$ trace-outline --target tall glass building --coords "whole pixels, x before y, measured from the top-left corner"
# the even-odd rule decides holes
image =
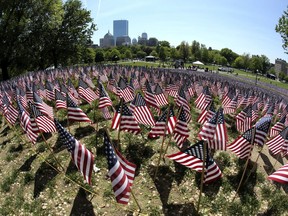
[[[114,20],[113,23],[113,35],[116,42],[117,38],[117,37],[128,36],[128,20]]]

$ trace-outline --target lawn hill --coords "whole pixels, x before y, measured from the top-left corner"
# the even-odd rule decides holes
[[[228,149],[225,151],[211,150],[210,155],[219,167],[223,176],[210,184],[204,184],[201,199],[199,204],[199,196],[201,188],[201,172],[197,172],[163,156],[165,148],[167,147],[166,155],[181,151],[170,134],[166,136],[162,147],[163,137],[155,138],[147,138],[151,127],[140,124],[141,132],[137,135],[128,132],[111,129],[112,120],[105,120],[100,109],[98,109],[99,99],[95,100],[90,104],[82,100],[78,107],[92,120],[92,124],[84,122],[67,122],[67,109],[56,110],[54,101],[48,101],[44,97],[43,101],[54,108],[54,114],[64,128],[76,139],[94,154],[94,164],[98,169],[92,172],[91,185],[87,184],[71,158],[70,154],[56,132],[39,134],[36,144],[32,144],[17,121],[12,127],[1,114],[0,118],[0,215],[139,215],[237,215],[288,215],[288,189],[287,185],[271,181],[267,177],[287,163],[287,157],[272,156],[266,144],[262,148],[255,145],[250,159],[243,174],[247,159],[241,159]],[[221,91],[225,86],[239,89],[241,93],[253,91],[257,95],[265,95],[265,102],[272,101],[277,105],[280,100],[288,104],[286,89],[282,89],[279,85],[261,80],[255,86],[255,79],[233,74],[186,70],[145,67],[140,67],[133,65],[106,65],[89,67],[89,71],[81,67],[58,71],[34,72],[15,78],[10,82],[6,82],[7,86],[24,81],[30,84],[48,81],[53,73],[54,84],[61,83],[66,84],[69,77],[77,90],[79,77],[84,77],[92,82],[89,86],[95,93],[100,78],[113,104],[114,109],[121,99],[106,87],[111,78],[111,73],[118,82],[119,76],[127,78],[128,84],[131,78],[141,80],[144,76],[151,84],[161,83],[163,91],[169,82],[181,86],[207,86],[211,87],[213,83],[221,83],[212,96],[216,110],[221,107]],[[122,155],[129,161],[137,166],[129,203],[125,205],[116,202],[108,172],[107,159],[103,142],[104,134],[108,131],[112,143],[121,150]],[[196,121],[201,111],[196,108],[195,101],[198,96],[196,90],[194,95],[190,97],[189,103],[192,120],[188,123],[189,136],[183,145],[182,150],[194,144],[199,140],[198,134],[203,126]],[[235,116],[245,108],[241,106],[232,114],[224,114],[228,136],[228,145],[241,134],[236,129],[236,123]],[[179,111],[174,98],[166,94],[169,104],[173,104],[174,110],[177,117]],[[157,110],[151,108],[155,120],[160,119]],[[271,126],[279,120],[275,111]],[[161,107],[161,113],[167,109],[168,105]],[[113,118],[115,110],[111,108],[110,112]],[[141,89],[135,90],[144,95]],[[11,101],[13,105],[17,108],[15,101]],[[243,176],[241,187],[237,190]],[[260,115],[263,108],[258,111]],[[6,94],[13,95],[10,91]],[[267,135],[267,140],[272,139]]]

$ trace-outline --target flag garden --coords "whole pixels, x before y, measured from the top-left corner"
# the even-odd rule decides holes
[[[288,215],[288,173],[287,169],[288,135],[288,98],[276,94],[271,90],[245,83],[214,73],[201,73],[193,71],[108,65],[33,72],[0,83],[0,110],[1,114],[0,143],[0,215],[163,215]]]

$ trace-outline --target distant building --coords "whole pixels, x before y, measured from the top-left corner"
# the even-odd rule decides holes
[[[144,39],[148,40],[148,36],[147,33],[143,32],[141,36],[142,36],[142,39]]]
[[[115,44],[114,38],[112,34],[108,31],[108,33],[104,35],[104,37],[100,39],[100,47],[113,47]]]
[[[278,59],[275,60],[275,65],[274,67],[276,75],[279,76],[279,73],[283,72],[284,73],[287,75],[288,75],[288,65],[286,61],[281,59],[276,58]]]
[[[126,45],[126,46],[131,44],[131,40],[129,36],[125,35],[127,36],[121,36],[117,37],[116,42],[116,46],[119,46]]]
[[[137,44],[137,40],[138,39],[134,38],[132,40],[132,45],[136,45]]]
[[[115,43],[116,45],[117,38],[120,37],[125,36],[129,36],[128,29],[128,20],[114,20],[113,23],[113,32]]]

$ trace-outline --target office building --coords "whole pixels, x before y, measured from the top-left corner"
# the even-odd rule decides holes
[[[114,20],[113,23],[113,33],[115,42],[116,44],[117,38],[118,37],[129,36],[128,31],[128,20]]]
[[[279,72],[280,74],[281,72],[287,75],[288,75],[288,66],[286,61],[281,59],[278,59],[278,57],[275,61],[275,67],[274,67],[276,75],[279,76]]]

